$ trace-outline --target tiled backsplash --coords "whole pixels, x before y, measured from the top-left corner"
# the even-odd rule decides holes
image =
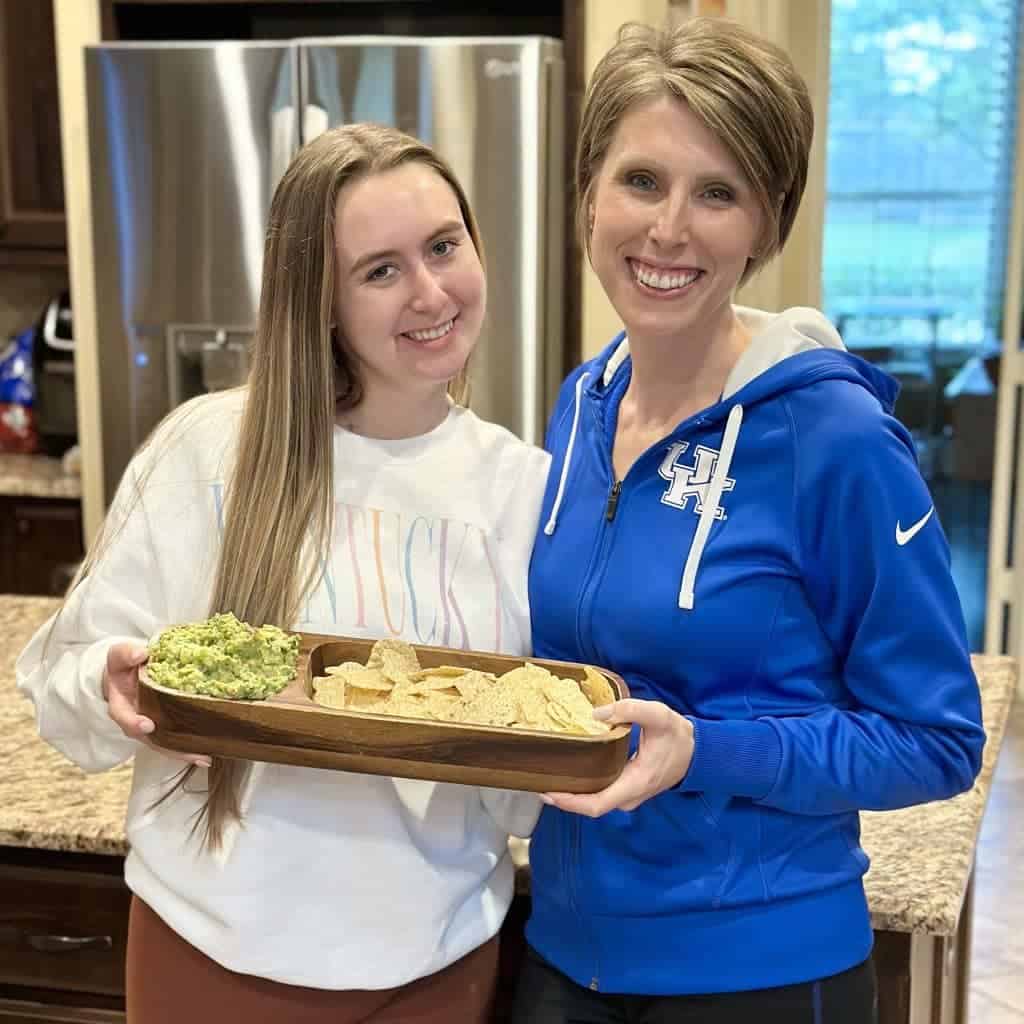
[[[0,351],[4,346],[8,338],[35,323],[49,299],[68,284],[67,270],[59,268],[42,268],[24,269],[0,268]]]

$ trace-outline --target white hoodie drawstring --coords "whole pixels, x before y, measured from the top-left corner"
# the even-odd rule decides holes
[[[582,374],[576,382],[574,414],[570,436],[563,462],[558,487],[549,518],[544,528],[545,535],[551,536],[556,528],[559,509],[563,499],[580,418],[582,390],[590,374],[587,372]]]
[[[696,531],[688,553],[683,572],[678,602],[679,607],[684,610],[692,610],[694,606],[694,588],[701,558],[719,503],[733,455],[744,411],[739,403],[731,408],[727,421],[718,460],[702,504],[702,510]]]

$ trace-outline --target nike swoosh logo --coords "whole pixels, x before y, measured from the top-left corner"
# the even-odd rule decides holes
[[[932,506],[924,516],[906,530],[902,530],[899,521],[897,521],[895,535],[896,542],[898,546],[904,546],[921,530],[931,517],[934,512],[934,506]]]

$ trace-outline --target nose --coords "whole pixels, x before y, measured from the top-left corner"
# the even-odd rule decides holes
[[[438,277],[429,267],[421,264],[417,269],[413,282],[412,298],[410,305],[415,312],[425,314],[431,314],[440,312],[447,302],[447,294]]]
[[[691,212],[688,196],[681,194],[669,194],[657,207],[649,234],[652,241],[663,247],[683,245],[689,240]]]

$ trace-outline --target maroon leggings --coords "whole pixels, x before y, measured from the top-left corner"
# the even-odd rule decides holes
[[[498,941],[496,937],[439,972],[397,988],[370,991],[358,990],[333,991],[288,985],[231,971],[214,962],[179,936],[144,902],[133,896],[131,905],[127,957],[127,1024],[223,1024],[233,1020],[249,1024],[452,1024],[487,1024],[497,982]]]

